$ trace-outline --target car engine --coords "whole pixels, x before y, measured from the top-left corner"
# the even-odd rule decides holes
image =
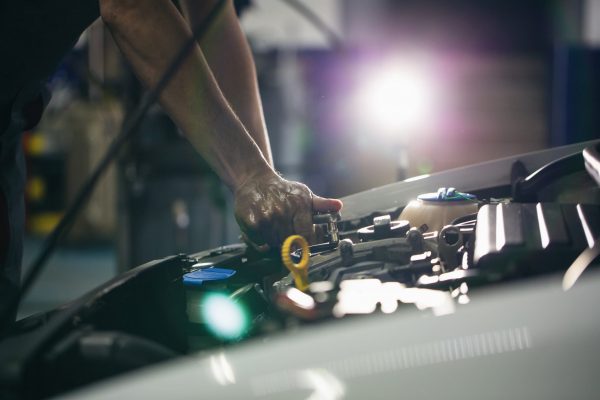
[[[599,147],[597,143],[583,150],[549,162],[531,174],[520,160],[510,162],[510,181],[466,191],[449,185],[420,194],[407,203],[348,218],[337,214],[316,215],[314,221],[322,240],[310,247],[302,237],[289,237],[281,251],[260,255],[240,243],[189,255],[175,255],[137,267],[71,303],[53,311],[23,319],[0,344],[0,386],[9,398],[41,398],[59,393],[128,371],[185,354],[229,346],[255,338],[265,339],[303,327],[374,314],[392,314],[401,310],[435,316],[447,315],[478,301],[478,296],[488,288],[556,273],[564,274],[563,286],[572,285],[599,254],[600,222]]]

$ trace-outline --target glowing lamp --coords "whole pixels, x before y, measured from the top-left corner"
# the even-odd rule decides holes
[[[432,116],[435,93],[431,79],[427,74],[425,70],[397,63],[393,63],[378,70],[372,70],[358,94],[359,107],[361,113],[369,124],[385,131],[397,132],[406,130],[419,128],[425,125]]]
[[[249,324],[248,318],[245,311],[242,306],[234,301],[225,294],[210,294],[205,297],[202,303],[201,309],[202,319],[212,333],[216,336],[223,339],[230,340],[239,338],[245,334],[248,328]]]

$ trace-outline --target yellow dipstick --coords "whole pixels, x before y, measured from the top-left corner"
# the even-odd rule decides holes
[[[292,274],[294,278],[296,287],[301,291],[305,291],[309,287],[308,276],[309,252],[308,242],[301,235],[291,235],[284,242],[281,249],[282,253],[282,262]],[[302,251],[302,255],[299,263],[294,263],[291,258],[290,254],[294,243],[300,244]]]

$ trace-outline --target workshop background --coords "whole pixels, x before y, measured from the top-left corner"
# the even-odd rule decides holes
[[[305,182],[319,195],[339,197],[415,176],[515,154],[595,138],[600,130],[600,0],[531,0],[525,1],[455,0],[442,2],[433,0],[256,0],[239,2],[242,26],[252,47],[276,167],[285,177]],[[238,230],[232,215],[232,197],[157,105],[149,111],[138,133],[100,183],[84,211],[21,307],[20,317],[51,308],[77,297],[118,273],[148,261],[177,253],[189,253],[238,241]],[[40,249],[43,238],[51,231],[137,102],[144,93],[100,20],[88,29],[48,83],[54,94],[41,123],[24,137],[28,169],[25,269]]]

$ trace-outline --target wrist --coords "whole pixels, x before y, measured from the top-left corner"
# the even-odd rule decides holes
[[[231,188],[234,194],[241,188],[249,184],[254,183],[261,181],[274,180],[282,179],[276,171],[264,160],[264,162],[245,169],[242,173],[238,174],[235,178]]]

